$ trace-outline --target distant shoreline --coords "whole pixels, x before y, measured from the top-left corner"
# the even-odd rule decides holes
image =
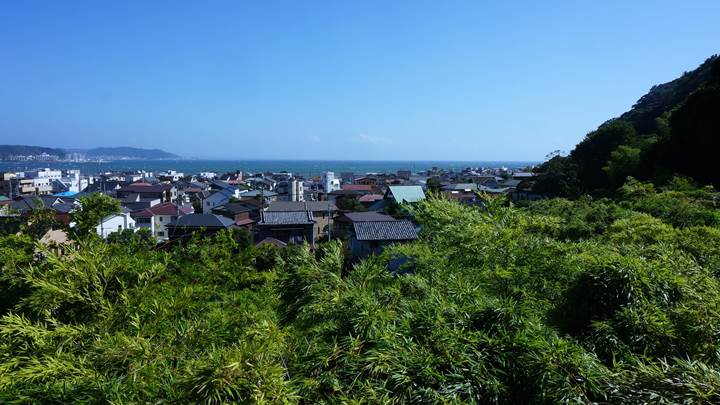
[[[120,160],[101,162],[73,162],[69,161],[41,162],[0,162],[0,171],[12,170],[19,171],[48,167],[62,169],[79,169],[83,173],[96,173],[110,171],[140,171],[155,172],[167,170],[174,170],[188,174],[196,174],[204,171],[222,173],[238,170],[251,173],[266,172],[290,172],[305,176],[316,176],[325,171],[363,173],[391,173],[400,170],[423,171],[435,167],[447,170],[461,170],[468,167],[496,167],[519,168],[537,165],[541,161],[493,161],[407,160],[324,160],[254,159],[231,160],[213,159],[186,159]]]

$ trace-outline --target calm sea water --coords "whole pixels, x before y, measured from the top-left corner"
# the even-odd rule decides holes
[[[518,161],[350,161],[328,160],[175,160],[119,160],[105,163],[87,162],[80,163],[66,162],[51,162],[39,163],[17,162],[0,162],[0,171],[16,171],[31,170],[46,167],[58,169],[80,169],[82,174],[91,174],[108,171],[137,170],[143,170],[153,172],[168,170],[174,170],[188,174],[194,174],[204,171],[221,173],[239,170],[245,172],[291,172],[295,174],[309,177],[318,175],[325,171],[334,171],[338,177],[341,172],[353,172],[358,174],[369,173],[393,173],[399,170],[409,170],[416,172],[434,167],[457,170],[469,167],[496,167],[521,168],[537,164],[540,162]]]

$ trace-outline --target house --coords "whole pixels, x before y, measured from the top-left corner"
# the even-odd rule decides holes
[[[473,183],[459,183],[455,184],[449,184],[441,186],[441,190],[449,194],[455,194],[472,193],[478,189],[477,184]]]
[[[424,199],[425,199],[425,195],[421,186],[412,185],[414,186],[389,186],[384,196],[384,200],[392,201],[399,204],[406,203],[415,203]]]
[[[195,233],[200,233],[205,236],[211,235],[223,229],[227,229],[235,226],[233,220],[218,215],[193,213],[178,218],[165,225],[170,240],[184,239],[188,239]]]
[[[215,192],[203,200],[202,206],[204,214],[210,214],[214,208],[227,204],[233,198],[238,198],[239,194],[238,194],[236,189],[232,187],[221,189]]]
[[[326,235],[328,230],[331,225],[332,221],[338,210],[337,206],[333,203],[329,201],[275,201],[270,204],[265,212],[300,212],[311,211],[315,223],[314,236],[318,238]]]
[[[381,194],[367,194],[362,196],[358,197],[358,201],[364,205],[364,206],[369,207],[373,204],[377,202],[382,200],[384,196]]]
[[[395,221],[393,217],[388,215],[372,211],[366,212],[351,212],[345,213],[337,217],[334,222],[333,233],[336,237],[343,237],[341,238],[349,237],[352,233],[354,222],[372,222]]]
[[[315,224],[312,211],[262,211],[260,219],[256,226],[258,233],[258,239],[262,240],[268,238],[273,238],[281,241],[284,243],[301,243],[304,241],[314,247],[315,235],[314,236]]]
[[[173,203],[163,203],[131,213],[131,216],[135,219],[137,228],[148,228],[157,241],[163,241],[168,239],[168,235],[166,225],[180,217],[191,214],[194,212],[192,206],[184,205],[179,206]]]
[[[43,196],[17,196],[9,205],[9,210],[24,216],[29,215],[33,210],[40,209],[49,209],[54,211],[56,220],[65,224],[69,224],[71,220],[71,215],[79,206],[78,201],[74,198],[60,197],[45,195]]]
[[[270,203],[274,201],[277,201],[278,197],[278,193],[273,191],[263,190],[248,190],[250,191],[245,191],[241,193],[241,198],[255,198],[259,199],[263,198],[265,201],[265,203]]]
[[[108,237],[111,233],[118,232],[128,229],[134,231],[136,230],[135,224],[135,220],[131,217],[130,213],[115,213],[117,214],[112,214],[102,219],[96,227],[96,233],[104,239]]]
[[[260,218],[260,207],[246,202],[239,201],[237,202],[232,202],[212,209],[213,214],[221,215],[230,219],[234,220],[236,225],[242,227],[251,228],[254,223]]]
[[[362,258],[371,254],[376,254],[381,252],[387,246],[394,243],[398,243],[410,241],[417,239],[417,233],[414,225],[409,220],[393,220],[391,221],[363,221],[353,222],[352,233],[350,237],[350,250],[354,259]]]
[[[454,184],[448,184],[441,187],[442,193],[448,198],[457,200],[463,203],[472,204],[476,204],[480,202],[480,200],[477,195],[478,186],[474,183],[458,183]]]
[[[146,198],[148,197],[143,198],[140,194],[126,194],[123,198],[119,199],[121,206],[126,208],[130,211],[136,211],[151,207],[159,204],[163,201],[159,198],[154,197]]]
[[[163,202],[169,202],[176,201],[178,194],[177,189],[175,186],[168,184],[157,184],[153,185],[146,183],[135,183],[121,187],[116,191],[117,199],[123,199],[132,194],[137,194],[142,199],[159,199]]]

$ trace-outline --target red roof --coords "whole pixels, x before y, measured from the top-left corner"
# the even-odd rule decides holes
[[[148,208],[132,213],[132,217],[151,217],[155,215],[177,215],[178,212],[177,205],[173,203],[161,203],[149,208]],[[192,206],[185,205],[181,205],[179,210],[181,216],[190,214],[194,212]]]
[[[369,185],[357,184],[345,184],[347,185],[342,185],[342,190],[353,191],[371,191],[373,190],[373,186]]]
[[[243,226],[251,224],[255,222],[253,219],[245,218],[247,219],[240,219],[235,221],[235,224],[239,226]]]
[[[383,195],[379,194],[368,194],[362,196],[358,198],[358,201],[363,202],[372,202],[383,199]]]

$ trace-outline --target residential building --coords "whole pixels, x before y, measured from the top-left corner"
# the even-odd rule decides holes
[[[137,228],[148,228],[157,241],[163,241],[168,239],[168,234],[166,225],[174,221],[180,217],[187,215],[192,214],[193,210],[192,206],[186,205],[177,205],[173,203],[162,203],[130,214],[135,219]]]
[[[421,186],[389,186],[385,194],[384,198],[389,201],[393,201],[397,203],[415,203],[425,199],[425,195],[423,190]]]
[[[321,179],[322,185],[325,193],[330,193],[341,188],[340,181],[339,179],[335,178],[334,172],[330,171],[322,173]]]
[[[326,236],[332,224],[333,217],[337,214],[338,210],[337,206],[333,202],[327,201],[307,201],[301,202],[281,201],[277,201],[272,203],[267,207],[266,212],[300,212],[311,211],[314,221],[314,234],[316,238]]]
[[[169,240],[184,240],[190,238],[194,233],[198,233],[207,236],[214,234],[221,230],[230,228],[235,226],[233,220],[219,215],[193,213],[181,217],[165,225],[167,229]]]
[[[96,233],[104,239],[108,237],[111,233],[118,232],[128,229],[134,232],[136,229],[135,224],[135,220],[131,217],[130,213],[116,213],[108,216],[102,219],[96,227]]]
[[[393,220],[391,221],[371,221],[353,222],[352,233],[350,239],[350,250],[354,259],[362,258],[371,254],[376,254],[381,253],[384,248],[391,244],[411,241],[417,239],[417,233],[414,225],[410,221],[404,220]]]
[[[169,184],[157,184],[153,185],[146,183],[131,183],[133,184],[123,186],[116,191],[117,198],[122,199],[133,194],[138,194],[142,198],[153,198],[151,199],[159,198],[163,202],[173,202],[177,200],[178,195],[177,188]]]
[[[268,238],[273,238],[281,241],[284,243],[301,243],[306,242],[314,247],[314,242],[317,236],[314,234],[315,224],[312,211],[261,211],[260,221],[256,224],[258,239],[262,240]]]

